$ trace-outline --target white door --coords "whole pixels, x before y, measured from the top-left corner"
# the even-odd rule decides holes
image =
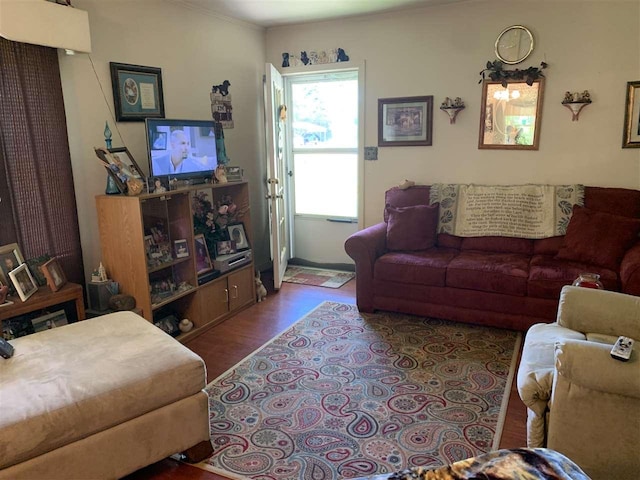
[[[288,258],[287,239],[287,228],[285,206],[285,161],[284,157],[285,133],[282,108],[284,104],[283,85],[282,77],[272,64],[266,64],[265,99],[267,150],[268,160],[267,177],[267,196],[269,208],[270,223],[271,253],[273,264],[274,288],[279,290],[287,265]]]

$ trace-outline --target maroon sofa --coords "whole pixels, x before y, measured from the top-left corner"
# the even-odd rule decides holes
[[[387,247],[387,226],[385,222],[360,230],[345,241],[345,251],[355,261],[357,305],[360,311],[370,313],[378,309],[523,330],[536,323],[555,321],[561,287],[571,283],[582,272],[600,273],[604,288],[640,296],[640,245],[636,229],[625,246],[614,245],[619,235],[607,227],[608,218],[640,225],[640,212],[640,191],[618,188],[585,187],[585,211],[597,212],[594,217],[586,217],[585,227],[598,230],[595,255],[620,249],[618,264],[605,267],[585,261],[557,258],[559,250],[571,249],[572,244],[567,242],[572,227],[571,222],[566,236],[535,240],[501,237],[462,238],[446,234],[434,235],[435,245],[425,250],[409,251],[390,251]],[[416,186],[405,190],[395,187],[385,193],[386,204],[396,208],[429,204],[429,186]],[[602,241],[611,238],[611,249]]]

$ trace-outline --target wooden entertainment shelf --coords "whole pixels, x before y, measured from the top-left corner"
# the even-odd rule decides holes
[[[155,194],[145,194],[137,196],[117,195],[100,195],[96,197],[96,203],[102,252],[102,261],[111,279],[119,283],[121,293],[133,296],[144,317],[151,322],[168,312],[175,314],[179,319],[189,318],[195,326],[190,332],[179,334],[178,339],[183,341],[199,334],[216,324],[230,317],[238,311],[255,303],[254,259],[235,269],[225,272],[218,277],[202,285],[198,285],[192,202],[196,192],[205,191],[213,205],[224,197],[231,197],[242,217],[237,219],[244,224],[245,233],[251,245],[251,221],[249,197],[249,186],[247,182],[201,185]],[[146,246],[151,230],[158,225],[162,225],[171,246],[171,257],[158,264],[149,264]],[[189,257],[177,258],[173,248],[175,240],[187,240]],[[166,295],[152,295],[152,289],[165,282],[176,287],[182,284],[182,289],[177,288]],[[214,252],[209,252],[213,260]]]

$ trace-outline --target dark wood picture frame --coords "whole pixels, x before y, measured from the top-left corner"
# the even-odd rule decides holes
[[[23,263],[24,263],[24,258],[18,244],[15,243],[0,246],[0,280],[5,285],[9,287],[9,293],[12,294],[17,292],[12,281],[9,275],[10,271],[11,271]],[[8,264],[10,260],[11,264]]]
[[[634,81],[630,82],[627,82],[627,87],[625,107],[625,115],[622,148],[640,148],[640,81]]]
[[[413,97],[383,98],[378,99],[378,146],[432,146],[433,120],[433,96],[417,96]]]
[[[146,118],[165,118],[161,68],[110,62],[110,67],[115,109],[117,121],[142,121]]]
[[[55,292],[61,288],[67,283],[67,279],[57,259],[53,257],[52,259],[43,264],[41,268],[43,274],[47,280],[47,284],[52,291]]]

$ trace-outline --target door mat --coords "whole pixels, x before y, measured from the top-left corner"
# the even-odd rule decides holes
[[[293,266],[288,265],[284,276],[283,281],[289,283],[293,283],[332,288],[339,288],[346,283],[355,277],[355,273],[342,271]]]
[[[304,479],[331,480],[389,473],[409,467],[443,465],[498,449],[516,364],[521,334],[513,331],[393,313],[361,314],[355,305],[327,301],[209,384],[206,389],[209,396],[211,436],[214,456],[197,466],[228,478],[241,479],[299,480]]]

